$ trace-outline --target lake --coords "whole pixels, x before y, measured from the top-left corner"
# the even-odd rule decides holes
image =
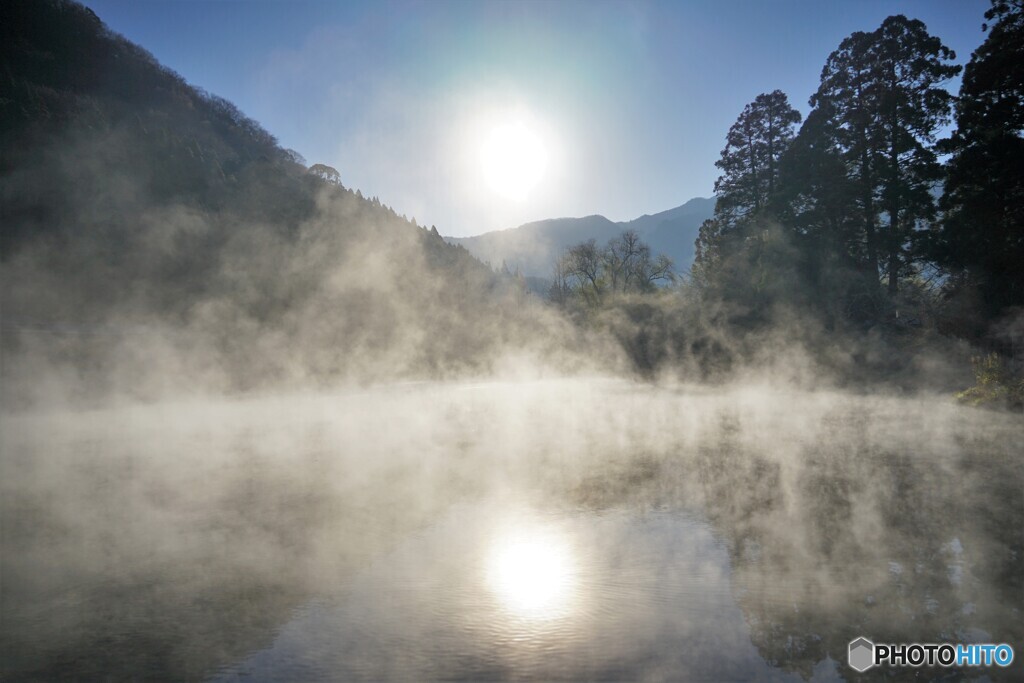
[[[762,680],[961,679],[1020,680],[1024,632],[1024,426],[1019,416],[964,408],[941,396],[866,396],[826,390],[648,385],[596,378],[464,383],[426,383],[282,396],[188,400],[2,416],[0,643],[3,680],[377,681],[382,680]],[[858,675],[847,665],[847,645],[860,635],[878,642],[1006,642],[1019,656],[1008,669],[873,669]]]

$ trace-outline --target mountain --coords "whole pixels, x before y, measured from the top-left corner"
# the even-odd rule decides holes
[[[445,237],[448,242],[462,246],[479,259],[497,266],[504,262],[511,271],[518,269],[528,277],[549,278],[556,259],[567,248],[589,239],[594,239],[601,244],[629,229],[637,231],[656,253],[664,253],[672,258],[678,271],[688,270],[694,258],[694,243],[701,223],[713,214],[715,198],[693,198],[677,208],[623,222],[613,222],[603,216],[595,215],[579,218],[560,218],[537,221],[514,228],[463,238]]]
[[[90,9],[69,0],[0,3],[0,244],[0,344],[4,359],[3,402],[30,403],[48,387],[62,393],[147,395],[180,389],[239,390],[276,384],[433,375],[458,371],[488,361],[498,344],[539,336],[524,307],[505,305],[522,294],[523,282],[495,272],[432,230],[420,228],[377,200],[343,186],[336,170],[306,163],[228,101],[194,87],[141,48],[108,29]]]
[[[645,215],[622,226],[627,229],[635,229],[647,242],[655,253],[664,253],[673,259],[678,272],[688,271],[694,260],[694,245],[701,224],[713,216],[715,198],[697,198],[692,199],[678,207],[652,215]]]

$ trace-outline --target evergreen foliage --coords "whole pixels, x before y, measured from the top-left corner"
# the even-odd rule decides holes
[[[970,290],[977,290],[982,307],[980,318],[994,318],[1014,307],[1024,306],[1024,3],[1019,0],[996,0],[985,16],[992,23],[987,36],[966,67],[956,110],[957,127],[947,146],[952,155],[947,168],[948,174],[941,203],[944,214],[940,229],[936,231],[932,255],[952,274],[947,291],[953,296],[970,297]]]

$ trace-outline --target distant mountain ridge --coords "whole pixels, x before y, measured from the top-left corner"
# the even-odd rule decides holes
[[[677,207],[651,215],[646,214],[630,221],[614,222],[601,215],[593,215],[577,218],[556,218],[532,222],[517,227],[464,238],[446,237],[447,242],[463,246],[473,255],[496,266],[504,262],[510,270],[518,270],[528,277],[550,278],[555,261],[567,248],[592,238],[601,244],[629,229],[636,230],[655,253],[664,253],[674,260],[677,271],[686,271],[691,267],[694,256],[694,243],[701,223],[712,216],[715,198],[696,197]]]

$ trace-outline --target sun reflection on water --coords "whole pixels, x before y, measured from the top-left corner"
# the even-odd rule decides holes
[[[487,585],[505,610],[518,617],[534,620],[548,620],[566,615],[572,609],[578,581],[576,563],[570,543],[565,537],[553,530],[538,526],[522,526],[500,531],[491,546],[486,565]]]

